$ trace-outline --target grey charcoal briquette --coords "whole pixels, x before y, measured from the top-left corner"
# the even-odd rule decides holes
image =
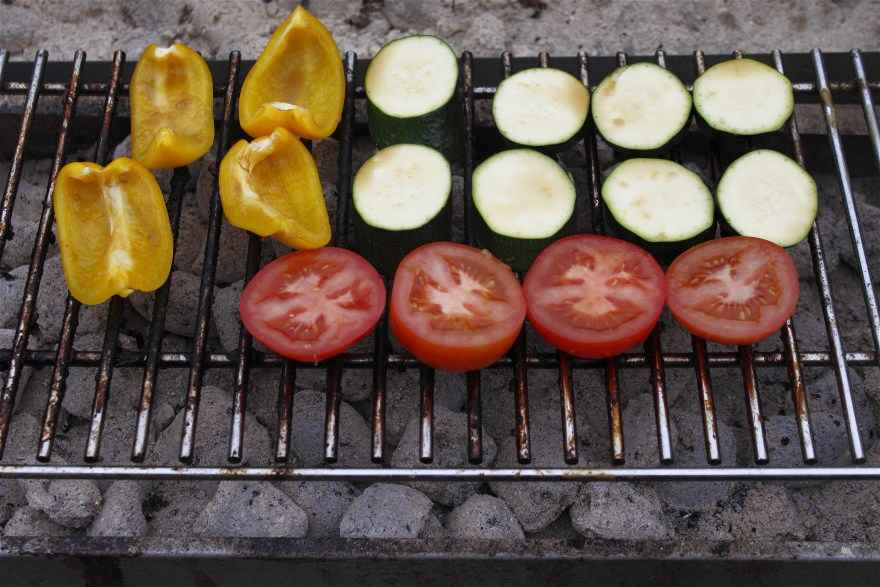
[[[134,537],[146,535],[147,523],[141,507],[143,499],[143,490],[141,482],[121,480],[111,484],[104,495],[104,505],[88,530],[88,535],[96,537],[108,537],[119,536]]]
[[[67,287],[63,272],[60,256],[55,256],[46,260],[37,301],[36,308],[41,335],[44,341],[53,342],[58,340],[65,310],[65,300],[67,296]],[[106,322],[108,303],[92,306],[83,305],[80,310],[77,331],[77,335],[82,335],[99,332],[103,332]],[[14,311],[18,311],[17,303]]]
[[[357,496],[358,492],[352,484],[345,482],[317,481],[279,483],[279,488],[283,491],[299,506],[305,511],[309,519],[308,537],[331,537],[338,536],[340,520]]]
[[[200,278],[188,272],[182,271],[173,271],[170,276],[171,283],[165,323],[165,330],[174,334],[191,338],[194,334],[198,316],[198,309],[200,282]],[[134,292],[128,298],[136,311],[147,320],[151,319],[155,293]]]
[[[72,534],[73,530],[52,521],[46,514],[39,510],[31,507],[26,506],[17,509],[3,528],[3,535],[8,537],[65,536]]]
[[[293,415],[291,447],[299,458],[302,466],[310,467],[324,465],[324,428],[326,393],[304,390],[295,392],[293,406]],[[339,421],[339,440],[337,465],[342,466],[373,466],[370,457],[371,435],[370,430],[364,419],[352,406],[345,402],[340,402]]]
[[[247,482],[225,481],[220,483],[218,490],[205,509],[195,521],[193,528],[195,534],[211,537],[304,537],[308,529],[308,515],[289,496],[268,482]]]
[[[25,489],[25,495],[28,505],[43,512],[55,523],[68,528],[86,528],[98,514],[102,501],[101,493],[94,481],[84,480],[29,480],[23,482]]]
[[[434,530],[431,520],[432,502],[426,495],[410,487],[398,485],[380,483],[370,486],[358,497],[353,502],[341,519],[339,533],[342,538],[419,538]]]
[[[447,518],[447,526],[450,536],[464,538],[503,540],[525,540],[525,535],[515,515],[508,505],[501,499],[488,495],[475,494],[468,498],[465,502],[454,509]]]
[[[593,536],[614,540],[659,540],[668,537],[670,533],[662,518],[661,502],[654,490],[648,485],[635,485],[625,482],[613,483],[595,482],[585,484],[578,500],[571,508],[570,513],[572,524],[578,532],[589,537]]]

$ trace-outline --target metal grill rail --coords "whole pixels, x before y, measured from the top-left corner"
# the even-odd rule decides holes
[[[347,369],[372,369],[372,461],[386,464],[385,433],[387,370],[391,367],[420,369],[419,461],[433,461],[434,372],[409,356],[391,351],[386,317],[377,326],[372,353],[350,353],[321,365],[304,365],[254,351],[252,336],[241,327],[237,354],[209,353],[208,338],[222,220],[216,184],[211,200],[192,352],[164,352],[162,346],[171,280],[154,293],[153,313],[144,350],[130,351],[119,349],[123,299],[112,298],[101,351],[76,351],[73,347],[81,304],[67,296],[57,351],[27,349],[54,217],[51,202],[56,176],[67,157],[79,97],[100,95],[105,98],[93,160],[104,164],[110,153],[111,130],[119,101],[127,99],[129,69],[123,52],[115,52],[108,81],[85,80],[86,54],[78,51],[69,67],[69,82],[43,81],[50,65],[46,51],[37,52],[29,79],[13,79],[7,52],[0,50],[0,95],[26,95],[0,211],[0,259],[12,231],[11,220],[40,96],[63,96],[61,122],[12,347],[0,350],[0,364],[8,370],[0,398],[0,478],[329,479],[372,480],[663,480],[880,479],[880,467],[866,465],[846,366],[880,366],[880,316],[833,99],[860,102],[876,166],[880,169],[880,138],[874,102],[880,83],[869,81],[861,52],[830,56],[838,65],[845,58],[855,78],[829,80],[823,54],[817,49],[810,54],[814,81],[794,80],[798,102],[817,100],[821,105],[857,263],[874,349],[846,352],[835,310],[822,236],[816,223],[809,234],[809,245],[828,338],[829,351],[801,351],[790,319],[780,333],[784,350],[768,352],[742,346],[735,351],[709,352],[705,341],[692,336],[692,352],[663,353],[659,328],[650,336],[643,353],[630,353],[605,361],[579,360],[564,354],[528,353],[525,331],[508,356],[490,368],[513,369],[516,454],[520,467],[487,469],[461,468],[297,468],[288,466],[297,369],[326,368],[325,463],[338,461],[342,373]],[[805,366],[833,367],[853,465],[833,467],[770,467],[755,368],[787,366],[804,465],[815,465],[817,458],[803,372]],[[153,395],[160,371],[171,368],[189,368],[178,466],[98,465],[113,370],[119,366],[144,368],[131,461],[140,464],[148,452]],[[648,368],[654,402],[659,467],[625,467],[620,368]],[[561,402],[562,448],[566,467],[542,468],[531,465],[528,374],[532,368],[558,369]],[[694,367],[705,443],[706,467],[675,467],[664,369]],[[235,368],[227,463],[196,467],[191,465],[197,446],[198,410],[205,371],[216,368]],[[49,366],[53,368],[35,463],[4,464],[2,458],[24,366]],[[97,367],[95,395],[83,464],[53,465],[51,457],[69,367]],[[721,454],[710,367],[737,367],[741,370],[755,466],[723,466],[733,456]],[[273,467],[239,467],[245,448],[245,417],[252,368],[278,367],[278,408]],[[574,369],[604,369],[609,426],[610,464],[579,466]],[[491,60],[475,60],[468,51],[461,55],[461,104],[463,112],[464,240],[473,244],[474,213],[470,185],[476,158],[476,100],[494,96],[497,79],[477,79],[478,64],[484,73]],[[345,54],[346,103],[339,131],[336,245],[347,246],[356,100],[363,98],[363,65],[350,51]],[[225,65],[212,63],[216,78],[226,81],[214,91],[223,101],[216,155],[219,162],[237,128],[234,113],[242,70],[248,67],[235,50]],[[481,373],[466,374],[468,462],[479,465],[483,460]],[[589,125],[582,138],[593,232],[604,233],[597,137]],[[183,167],[174,172],[167,200],[176,243],[188,173]],[[599,78],[585,53],[577,54],[572,71],[592,90]],[[262,241],[252,234],[247,247],[246,280],[259,269]],[[787,126],[792,151],[801,166],[807,165],[795,115]],[[707,173],[716,181],[721,171],[718,145],[710,140]],[[515,69],[512,55],[504,53],[496,67],[503,78]],[[691,60],[694,75],[705,71],[707,58],[697,50]],[[783,55],[775,50],[768,61],[783,73]],[[661,67],[684,58],[654,55]],[[551,56],[541,53],[537,63],[547,68]],[[625,64],[628,57],[620,52],[616,63]]]

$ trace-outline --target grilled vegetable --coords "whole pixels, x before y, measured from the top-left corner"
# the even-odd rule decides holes
[[[479,218],[478,241],[515,270],[525,271],[539,252],[550,243],[564,235],[571,226],[574,214],[576,195],[574,183],[564,169],[553,159],[534,150],[526,149],[515,149],[500,152],[487,159],[474,170],[472,196]]]
[[[185,45],[178,43],[166,48],[149,45],[135,67],[130,84],[132,157],[150,169],[170,168],[188,165],[208,152],[214,142],[213,82],[210,70],[204,59],[195,51]]]
[[[449,158],[455,152],[458,109],[455,103],[458,63],[454,52],[442,39],[426,35],[412,35],[389,42],[374,57],[367,68],[365,83],[370,133],[379,148],[402,143],[427,145],[440,151]]]
[[[687,88],[675,74],[653,63],[637,63],[619,68],[602,80],[592,97],[592,115],[598,131],[606,142],[624,153],[648,154],[659,152],[671,146],[681,138],[687,129],[691,114],[692,100]]]
[[[65,278],[71,295],[84,304],[100,304],[114,295],[127,296],[135,290],[147,292],[157,289],[167,280],[171,269],[173,242],[170,224],[162,193],[152,173],[137,161],[123,157],[104,167],[93,163],[68,163],[59,172],[53,197],[57,236]]]
[[[726,61],[708,68],[695,82],[693,87],[695,108],[702,122],[714,130],[735,135],[756,135],[780,130],[791,115],[794,108],[794,97],[791,82],[783,75],[771,67],[755,60],[744,58]]]
[[[452,184],[450,164],[438,151],[422,145],[401,144],[385,148],[374,155],[358,170],[353,183],[353,199],[356,216],[355,222],[356,236],[361,252],[386,275],[391,276],[402,258],[411,250],[430,241],[450,239],[450,196]]]
[[[522,328],[526,312],[526,306],[521,287],[512,271],[487,251],[452,242],[436,242],[419,247],[403,259],[395,275],[390,305],[389,324],[397,340],[419,360],[435,368],[457,372],[480,369],[494,363],[509,350]]]
[[[345,97],[345,77],[338,49],[330,33],[325,26],[303,7],[299,6],[276,29],[264,50],[248,74],[242,86],[239,103],[239,117],[242,128],[253,137],[269,135],[276,127],[283,127],[297,136],[312,139],[322,139],[332,134],[340,121]]]
[[[662,261],[668,260],[694,244],[712,236],[715,230],[714,205],[711,192],[699,176],[686,168],[669,160],[659,159],[636,158],[624,161],[615,167],[603,183],[601,193],[610,227],[613,232],[646,248]]]
[[[362,257],[348,250],[332,247],[326,247],[316,250],[290,253],[267,264],[249,281],[240,297],[240,313],[243,324],[256,339],[275,352],[285,357],[302,362],[317,362],[342,353],[372,331],[385,308],[386,292],[382,278]]]
[[[271,236],[283,244],[299,249],[311,249],[327,245],[331,236],[330,223],[315,161],[309,151],[299,139],[280,126],[268,136],[255,139],[251,142],[241,140],[233,146],[222,160],[219,171],[219,191],[224,213],[231,224],[261,236]]]
[[[688,332],[715,342],[742,345],[753,344],[777,332],[796,309],[799,296],[799,284],[797,271],[789,254],[781,247],[762,239],[747,237],[727,237],[703,243],[680,255],[670,266],[666,274],[669,288],[668,305],[674,317]]]
[[[500,83],[492,103],[492,111],[495,124],[501,134],[513,145],[538,148],[550,151],[560,150],[576,140],[587,118],[589,103],[589,92],[579,80],[564,71],[550,68],[534,68],[518,72]]]
[[[818,193],[815,181],[798,163],[778,152],[770,150],[756,150],[737,159],[727,168],[718,185],[717,196],[719,209],[726,225],[737,234],[762,238],[784,247],[793,246],[806,237],[816,217],[818,208]]]

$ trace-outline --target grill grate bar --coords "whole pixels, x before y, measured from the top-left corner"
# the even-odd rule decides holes
[[[326,384],[326,396],[324,430],[325,434],[324,445],[324,461],[328,463],[335,463],[338,459],[339,435],[339,419],[341,398],[340,389],[342,374],[342,365],[340,361],[332,359],[327,369]]]
[[[56,178],[66,155],[70,127],[74,118],[80,83],[80,77],[85,59],[85,53],[79,50],[75,55],[71,76],[64,100],[64,110],[55,154],[43,206],[39,227],[30,262],[20,316],[13,343],[12,355],[0,403],[0,459],[4,451],[11,414],[24,363],[22,358],[27,349],[30,333],[33,326],[33,316],[45,259],[49,243],[51,226],[54,214],[52,206],[52,199]],[[6,53],[0,54],[0,69],[5,69]]]
[[[146,362],[144,368],[141,396],[137,414],[135,436],[132,449],[132,460],[139,463],[144,460],[148,444],[153,398],[158,379],[158,368],[161,351],[171,283],[170,278],[156,291],[152,311],[152,316],[148,338]],[[188,169],[184,167],[175,169],[171,181],[171,188],[167,204],[175,249],[177,245],[184,193],[189,177]]]
[[[209,219],[200,287],[192,361],[184,410],[183,429],[179,457],[182,462],[191,462],[193,458],[198,409],[203,377],[205,368],[208,331],[212,305],[220,234],[222,223],[222,211],[220,206],[218,184],[215,179],[209,210]],[[215,161],[219,164],[228,147],[237,95],[236,89],[241,58],[239,51],[232,51],[229,56],[227,79],[220,139],[216,147]]]
[[[387,310],[386,306],[386,313],[382,317],[374,335],[374,348],[373,391],[371,403],[372,437],[372,447],[371,460],[376,463],[383,463],[385,454],[385,426],[386,404],[388,341],[389,335],[388,331]]]
[[[429,367],[423,366],[420,369],[420,399],[419,460],[423,463],[432,463],[434,454],[433,445],[434,417],[434,399],[435,371]]]
[[[279,385],[278,418],[277,434],[275,456],[275,461],[279,463],[288,462],[290,449],[293,405],[295,389],[296,369],[292,361],[284,361],[281,371],[282,375]]]
[[[866,78],[865,70],[860,51],[855,49],[851,52],[858,85],[858,91],[861,97],[866,124],[874,153],[880,168],[880,129],[878,129],[878,124],[874,102],[869,84]]]

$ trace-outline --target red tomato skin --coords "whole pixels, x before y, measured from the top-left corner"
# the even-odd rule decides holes
[[[520,284],[509,267],[486,251],[458,243],[446,242],[434,242],[417,248],[409,253],[401,262],[395,275],[389,311],[389,327],[395,338],[416,358],[423,363],[436,369],[456,373],[477,370],[490,366],[506,354],[512,346],[522,329],[526,313],[526,305]],[[502,276],[514,286],[508,291],[511,303],[518,309],[511,321],[517,326],[486,344],[464,346],[431,341],[420,335],[406,320],[403,309],[408,303],[409,290],[399,285],[406,280],[401,278],[402,272],[408,265],[407,261],[415,258],[431,247],[443,247],[453,251],[459,251],[469,254],[477,253],[488,256],[493,263],[498,263],[497,271],[507,272]]]
[[[616,238],[590,234],[568,236],[557,241],[542,251],[532,264],[532,268],[540,267],[542,259],[547,261],[569,241],[590,240],[600,243],[613,243],[615,247],[629,250],[638,255],[649,265],[657,278],[656,291],[657,295],[651,309],[650,319],[645,327],[614,340],[593,341],[584,339],[578,340],[556,329],[547,327],[538,317],[534,304],[528,303],[528,319],[530,324],[548,343],[573,356],[586,359],[602,359],[614,357],[644,342],[652,332],[658,321],[667,297],[668,290],[663,271],[651,255],[636,245]],[[524,281],[524,290],[528,301],[529,291],[540,286],[537,282],[536,272],[529,271]]]
[[[387,295],[383,279],[371,264],[352,251],[334,247],[323,247],[318,249],[293,252],[278,258],[264,266],[245,286],[239,299],[239,309],[242,323],[254,338],[273,352],[286,358],[303,363],[317,363],[341,354],[367,336],[373,331],[385,308]],[[278,343],[276,338],[271,338],[264,335],[262,326],[257,319],[255,312],[250,306],[251,298],[257,295],[257,289],[260,285],[259,276],[266,270],[280,269],[294,256],[304,259],[327,253],[342,255],[352,262],[357,264],[357,268],[365,272],[364,277],[370,281],[378,295],[377,301],[365,323],[358,328],[350,331],[352,336],[339,345],[321,347],[317,346],[307,351],[299,350]]]
[[[667,270],[667,280],[670,286],[668,304],[671,312],[677,323],[685,330],[698,337],[721,344],[740,345],[751,345],[767,338],[779,330],[788,318],[794,314],[799,296],[799,281],[796,268],[787,251],[774,243],[755,237],[733,236],[708,241],[695,246],[677,257]],[[738,333],[730,329],[724,329],[720,319],[713,328],[687,319],[683,300],[680,297],[674,277],[675,272],[686,260],[688,255],[712,247],[736,241],[754,241],[780,255],[788,260],[782,278],[785,283],[786,295],[790,300],[793,296],[794,301],[784,318],[779,318],[761,328],[757,328],[750,333]]]

